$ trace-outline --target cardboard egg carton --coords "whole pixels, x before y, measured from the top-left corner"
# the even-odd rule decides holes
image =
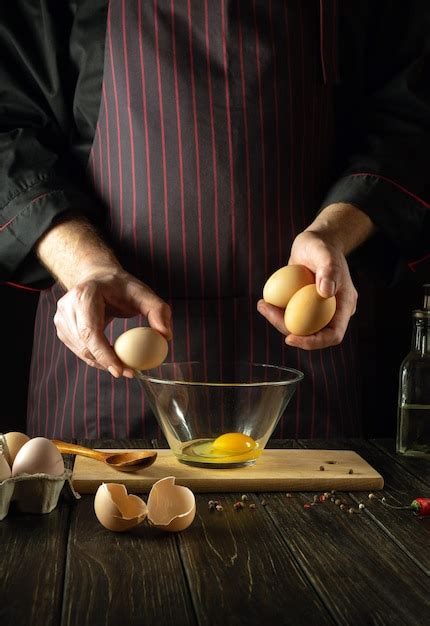
[[[50,512],[56,507],[61,493],[66,499],[73,501],[79,499],[80,495],[74,490],[71,479],[72,474],[71,470],[65,469],[62,475],[55,476],[44,474],[24,474],[6,479],[0,482],[0,521],[6,517],[12,502],[18,511],[25,513],[45,514]],[[9,455],[4,437],[0,433],[0,450],[7,459]]]

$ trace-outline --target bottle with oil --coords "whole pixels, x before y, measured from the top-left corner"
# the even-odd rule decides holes
[[[397,452],[406,455],[424,457],[430,459],[430,284],[424,286],[424,309],[413,311],[413,327],[411,349],[400,366],[397,435]]]

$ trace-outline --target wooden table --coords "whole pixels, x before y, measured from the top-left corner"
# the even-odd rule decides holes
[[[359,514],[348,514],[329,501],[307,508],[303,505],[313,501],[314,493],[293,493],[291,498],[284,493],[248,494],[256,509],[235,510],[232,505],[243,494],[211,494],[209,498],[221,500],[223,512],[209,511],[207,494],[197,495],[197,516],[191,527],[182,534],[165,534],[146,525],[134,534],[114,534],[101,527],[93,512],[93,496],[84,496],[74,506],[63,502],[50,514],[43,516],[10,513],[0,525],[0,626],[102,625],[113,626],[144,625],[253,625],[290,624],[296,626],[335,624],[354,625],[428,625],[430,621],[430,518],[418,518],[410,512],[387,509],[380,503],[368,499],[368,492],[340,494],[355,510],[361,501],[367,507]],[[426,460],[396,457],[393,442],[383,440],[274,441],[270,447],[354,448],[386,478],[383,494],[393,503],[408,504],[416,496],[430,496],[430,464]],[[93,447],[149,447],[148,441],[104,441],[91,441]]]

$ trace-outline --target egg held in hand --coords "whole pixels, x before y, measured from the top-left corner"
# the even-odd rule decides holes
[[[283,309],[285,309],[292,296],[300,289],[305,286],[315,282],[315,276],[306,266],[300,265],[287,265],[279,269],[272,274],[265,283],[263,290],[263,299],[268,303]]]
[[[158,366],[164,361],[168,353],[168,341],[157,331],[148,327],[139,327],[128,330],[117,338],[114,344],[114,351],[125,366],[138,370],[147,370]]]
[[[293,295],[286,308],[284,318],[285,325],[290,333],[300,336],[307,336],[316,333],[329,324],[335,314],[336,308],[336,297],[332,296],[328,298],[323,298],[317,291],[316,285],[312,284],[304,287],[298,291]]]

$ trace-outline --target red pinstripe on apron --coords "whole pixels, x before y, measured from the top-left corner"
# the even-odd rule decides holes
[[[328,181],[332,156],[332,83],[337,70],[333,63],[335,3],[270,0],[111,0],[107,24],[104,75],[100,111],[89,166],[93,186],[106,209],[106,224],[111,242],[125,267],[147,283],[172,306],[174,339],[168,356],[172,360],[202,360],[204,368],[212,358],[224,362],[237,359],[288,365],[304,371],[306,377],[277,428],[277,436],[322,437],[359,434],[360,427],[354,343],[349,331],[341,346],[310,353],[286,347],[281,336],[255,311],[266,277],[287,261],[293,238],[312,220]],[[30,388],[29,433],[61,437],[159,436],[158,428],[136,380],[114,380],[109,374],[87,367],[58,341],[52,320],[61,290],[58,285],[41,295],[37,319]],[[144,319],[115,320],[105,329],[110,342],[128,328],[145,323]]]

